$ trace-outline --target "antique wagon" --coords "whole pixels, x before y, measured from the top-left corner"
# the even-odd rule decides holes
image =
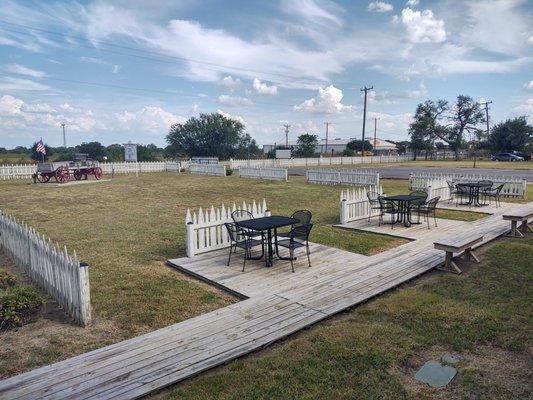
[[[94,175],[95,179],[98,180],[102,178],[102,169],[98,166],[96,162],[88,158],[86,154],[77,154],[74,161],[52,162],[48,162],[38,163],[37,170],[33,177],[35,182],[39,181],[43,183],[48,182],[53,177],[57,182],[62,183],[68,182],[72,176],[75,180],[88,179],[88,175]]]

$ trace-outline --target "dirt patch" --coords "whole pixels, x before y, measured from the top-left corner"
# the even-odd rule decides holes
[[[45,303],[39,312],[30,323],[18,328],[0,332],[0,378],[5,378],[27,370],[55,362],[122,340],[119,332],[110,321],[97,320],[92,323],[90,327],[83,328],[75,324],[53,299],[42,292]],[[16,276],[18,283],[32,284],[28,278],[4,253],[0,252],[0,268]]]

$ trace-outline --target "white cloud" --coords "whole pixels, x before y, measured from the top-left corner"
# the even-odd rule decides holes
[[[401,18],[402,22],[406,28],[407,36],[408,40],[413,43],[438,43],[446,41],[446,34],[444,21],[435,19],[432,10],[416,11],[409,8],[402,9]]]
[[[527,98],[523,103],[518,106],[514,108],[514,110],[520,113],[528,113],[533,112],[533,98]]]
[[[218,98],[219,103],[226,106],[231,107],[240,107],[252,105],[252,101],[250,99],[238,96],[222,95],[221,94]]]
[[[528,44],[533,44],[533,35],[529,36],[527,40]]]
[[[408,0],[406,4],[408,6],[417,6],[419,4],[419,0]]]
[[[298,105],[295,105],[293,109],[296,111],[300,111],[329,114],[353,111],[353,106],[342,105],[343,91],[331,85],[324,88],[320,88],[319,87],[317,97],[309,99]]]
[[[523,86],[524,89],[530,91],[528,90],[533,90],[533,80],[532,80],[528,82]]]
[[[225,77],[220,81],[220,85],[231,92],[233,92],[236,90],[240,89],[243,85],[241,80],[238,78],[234,78],[230,75],[229,75]]]
[[[0,90],[9,91],[46,91],[52,89],[49,86],[27,79],[16,78],[7,76],[3,76],[5,77],[0,77]]]
[[[167,133],[172,124],[185,122],[186,118],[173,114],[159,107],[153,106],[146,106],[134,112],[125,111],[121,114],[116,114],[116,119],[120,122],[119,129],[125,128],[130,130],[134,130],[138,132],[144,132],[161,135]]]
[[[266,84],[261,82],[258,78],[254,78],[253,83],[253,89],[254,89],[256,93],[264,95],[275,96],[277,95],[277,88],[275,85],[269,86]]]
[[[244,125],[245,125],[245,121],[243,117],[239,116],[234,116],[220,109],[218,109],[217,112],[219,114],[225,117],[225,118],[232,119],[241,123]]]
[[[120,72],[121,67],[118,65],[113,65],[112,72],[114,74],[116,74]]]
[[[282,2],[282,9],[284,11],[292,16],[297,16],[313,23],[325,25],[329,25],[332,23],[338,26],[342,26],[342,21],[336,14],[341,13],[343,10],[336,4],[330,1],[323,1],[318,4],[318,2],[313,0],[286,0]]]
[[[383,13],[389,12],[393,11],[394,8],[392,4],[382,1],[374,1],[370,3],[369,2],[367,9],[369,11],[373,11]]]
[[[48,76],[45,72],[37,70],[32,69],[18,64],[12,64],[10,65],[9,65],[4,68],[6,72],[22,75],[30,76],[36,78],[40,78]]]
[[[18,99],[10,95],[3,95],[0,99],[0,115],[8,116],[17,115],[21,114],[24,103],[21,99]]]

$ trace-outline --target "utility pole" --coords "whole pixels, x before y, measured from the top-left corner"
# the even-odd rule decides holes
[[[375,117],[373,118],[375,123],[374,126],[374,135],[373,150],[375,150],[377,139],[377,120],[380,118]]]
[[[285,127],[286,143],[286,147],[288,147],[288,141],[289,129],[291,125],[289,124],[284,124],[283,126]]]
[[[327,145],[328,147],[328,141],[329,125],[332,123],[330,122],[326,122],[324,123],[326,127],[326,137],[325,150],[326,155],[327,153],[328,149]]]
[[[362,152],[361,156],[364,157],[364,147],[365,135],[366,117],[367,99],[367,95],[368,91],[373,89],[373,86],[369,87],[369,88],[365,86],[364,88],[360,89],[360,91],[364,92],[364,108],[363,119],[362,138]]]
[[[66,138],[65,129],[66,123],[64,122],[63,121],[60,125],[62,126],[63,136],[63,147],[66,148]]]
[[[479,103],[479,104],[485,108],[486,118],[486,130],[487,140],[488,140],[490,128],[489,125],[489,104],[493,103],[491,102],[493,101],[485,101],[487,102]],[[476,145],[475,140],[473,144],[474,146],[474,150],[473,148],[474,154],[474,163],[473,168],[476,168]]]

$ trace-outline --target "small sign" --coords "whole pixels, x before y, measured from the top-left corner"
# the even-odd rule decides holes
[[[126,162],[137,162],[137,144],[136,144],[129,142],[130,143],[123,144],[124,148],[124,158]]]

